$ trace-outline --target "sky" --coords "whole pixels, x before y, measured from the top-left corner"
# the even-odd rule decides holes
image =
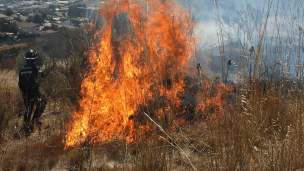
[[[207,43],[209,45],[216,43],[217,39],[217,34],[216,34],[218,30],[217,14],[218,12],[220,16],[225,15],[225,11],[223,9],[232,14],[236,14],[239,10],[243,9],[246,5],[246,3],[256,7],[263,6],[264,2],[264,0],[246,0],[232,0],[216,0],[217,6],[215,5],[215,1],[213,0],[179,0],[184,6],[188,6],[189,4],[193,11],[193,13],[198,22],[198,25],[195,30],[196,34],[196,35],[200,35],[203,42]]]
[[[199,23],[197,28],[196,29],[197,34],[201,34],[207,39],[206,42],[210,42],[210,44],[214,44],[214,41],[217,40],[215,30],[217,30],[217,19],[216,14],[217,12],[221,18],[223,15],[227,15],[225,11],[226,11],[233,15],[237,14],[237,12],[241,10],[245,7],[246,7],[246,0],[217,0],[217,7],[215,4],[214,0],[192,0],[188,2],[190,2],[195,14],[197,15],[197,18]],[[264,0],[247,0],[247,5],[251,5],[255,8],[262,8],[264,3]]]
[[[255,12],[259,10],[259,11],[263,11],[264,3],[267,7],[269,0],[216,0],[217,7],[214,0],[177,0],[181,3],[186,7],[190,4],[194,15],[197,19],[198,25],[195,30],[196,34],[202,36],[202,40],[210,45],[217,42],[217,36],[216,36],[219,26],[217,15],[218,13],[222,20],[229,17],[230,14],[230,19],[233,17],[238,20],[240,17],[240,13],[244,11],[246,7],[250,7],[251,10]],[[276,7],[277,3],[279,3],[279,8],[284,4],[286,5],[288,2],[288,0],[273,0],[272,4],[272,8]],[[226,24],[230,23],[224,23],[227,30],[231,27]],[[292,1],[298,1],[296,0],[289,0]]]
[[[233,43],[238,42],[245,43],[248,47],[252,46],[257,47],[261,33],[262,34],[264,24],[267,18],[267,25],[266,33],[264,37],[265,40],[274,41],[267,45],[273,49],[265,51],[265,57],[268,57],[266,65],[272,65],[279,56],[281,61],[276,61],[281,63],[283,65],[288,60],[291,66],[290,75],[294,75],[294,68],[298,51],[296,48],[299,47],[298,43],[300,31],[304,35],[304,0],[216,0],[217,6],[215,4],[215,0],[177,0],[186,7],[189,3],[198,24],[195,30],[195,36],[200,38],[201,43],[200,46],[204,53],[210,51],[211,47],[213,49],[218,46],[218,38],[217,34],[221,31],[223,31],[226,50],[225,57],[230,58],[237,56],[233,49],[234,47],[239,46]],[[213,58],[215,64],[212,70],[219,73],[222,69],[220,65],[217,65],[222,62],[220,60],[216,61],[217,58]],[[267,8],[269,2],[272,2],[269,14],[267,17]],[[211,54],[201,54],[200,59],[204,60],[204,59]],[[235,70],[235,74],[237,71],[237,65],[235,65]],[[280,42],[275,41],[279,36]],[[277,46],[283,47],[281,49]],[[263,13],[263,7],[265,8]],[[241,30],[239,26],[242,26]]]

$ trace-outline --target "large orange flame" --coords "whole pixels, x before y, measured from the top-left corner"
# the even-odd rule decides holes
[[[106,22],[102,29],[95,37],[101,39],[92,48],[89,54],[92,70],[86,74],[82,84],[82,98],[79,102],[79,110],[74,112],[70,122],[65,141],[67,146],[74,146],[87,140],[92,144],[97,144],[102,142],[119,138],[125,138],[127,142],[132,142],[139,136],[142,131],[150,130],[151,126],[147,125],[138,127],[139,131],[135,129],[134,115],[136,115],[140,105],[147,105],[147,101],[153,99],[157,92],[159,96],[165,96],[177,105],[179,105],[177,94],[183,91],[184,81],[177,78],[184,78],[183,73],[188,67],[188,63],[189,59],[193,54],[195,44],[191,35],[194,24],[191,19],[191,13],[179,4],[175,2],[163,0],[134,0],[130,1],[126,0],[119,1],[113,0],[110,0],[100,5],[100,14]],[[124,28],[124,34],[119,35],[113,27],[115,19],[119,14],[128,17],[128,27]],[[163,80],[170,80],[170,83],[166,82]]]

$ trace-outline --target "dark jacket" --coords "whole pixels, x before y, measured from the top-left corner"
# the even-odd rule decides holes
[[[19,87],[23,92],[38,91],[39,87],[39,85],[36,81],[36,80],[38,77],[38,70],[37,68],[33,62],[29,60],[27,60],[26,63],[26,65],[22,67],[21,71],[19,73],[19,81],[18,83]]]

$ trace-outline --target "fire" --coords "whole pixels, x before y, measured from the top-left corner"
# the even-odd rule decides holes
[[[138,108],[142,105],[147,106],[149,101],[155,101],[156,97],[166,97],[171,103],[166,106],[167,110],[160,110],[156,111],[157,117],[161,118],[168,112],[175,107],[179,105],[178,93],[183,92],[185,71],[188,67],[188,62],[194,51],[194,40],[191,36],[192,30],[195,25],[191,19],[191,15],[189,11],[183,8],[182,5],[175,2],[163,0],[134,0],[130,1],[126,0],[119,1],[113,0],[109,0],[101,4],[99,12],[105,21],[104,27],[96,34],[95,38],[99,40],[92,48],[89,54],[89,60],[91,64],[91,71],[86,74],[82,84],[82,98],[79,102],[79,110],[74,112],[70,122],[65,141],[67,146],[74,146],[85,141],[89,141],[92,145],[119,138],[125,138],[127,142],[132,142],[148,131],[152,130],[152,124],[141,125],[136,128],[134,119],[136,115],[141,115]],[[116,16],[122,16],[127,18],[127,27],[123,29],[123,34],[119,35],[113,27]]]
[[[210,84],[210,82],[206,82],[206,83],[202,85],[203,92],[199,92],[196,96],[197,100],[201,103],[197,106],[196,107],[196,111],[202,110],[209,114],[212,121],[217,121],[219,117],[219,115],[223,115],[223,111],[227,97],[224,96],[229,92],[233,92],[234,91],[233,87],[226,86],[225,84]],[[214,110],[211,112],[206,112],[206,110]]]

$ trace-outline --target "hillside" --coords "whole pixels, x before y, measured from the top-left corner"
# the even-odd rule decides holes
[[[253,32],[238,23],[239,30],[247,31],[229,39],[223,34],[219,34],[219,44],[210,48],[201,49],[194,31],[197,24],[190,9],[172,1],[152,0],[148,4],[125,1],[108,1],[100,4],[99,14],[104,20],[104,25],[100,26],[93,22],[84,29],[71,29],[64,28],[46,38],[44,42],[38,40],[28,43],[0,47],[0,170],[132,170],[141,171],[170,170],[182,171],[187,170],[299,170],[304,168],[303,159],[303,116],[302,107],[304,103],[303,88],[303,78],[301,32],[293,30],[288,40],[285,34],[265,34],[270,23],[286,32],[291,30],[283,27],[281,22],[270,22],[270,15],[287,21],[289,17],[275,12],[271,3],[265,6],[262,17],[256,17],[256,25],[260,24],[260,29]],[[41,118],[43,124],[42,128],[36,127],[29,137],[25,136],[23,126],[23,114],[25,110],[21,93],[18,87],[18,72],[25,62],[24,55],[29,48],[38,51],[41,68],[45,73],[49,73],[47,78],[39,79],[40,89],[46,96],[48,104]],[[248,34],[255,41],[249,42]],[[253,44],[256,51],[249,50]]]

